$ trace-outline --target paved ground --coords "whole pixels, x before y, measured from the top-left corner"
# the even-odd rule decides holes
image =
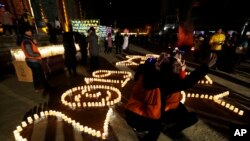
[[[88,69],[82,66],[78,66],[78,76],[74,77],[69,77],[65,71],[55,74],[50,77],[50,83],[57,87],[52,95],[43,97],[42,93],[34,93],[32,83],[26,82],[20,82],[14,74],[5,76],[4,80],[0,84],[0,141],[14,141],[13,132],[17,125],[19,125],[25,115],[31,110],[36,108],[39,109],[39,106],[43,105],[56,99],[50,100],[56,95],[60,95],[64,91],[74,86],[78,85],[78,83],[83,81],[83,77],[91,75],[86,70]],[[227,124],[224,124],[226,117],[221,118],[217,115],[206,113],[201,110],[197,110],[202,115],[199,121],[193,126],[184,130],[182,137],[175,140],[192,141],[223,141],[230,140],[228,130]],[[112,117],[110,129],[110,136],[109,140],[116,141],[136,141],[137,139],[133,131],[126,123],[123,118],[122,109],[119,108],[123,105],[122,101],[114,110]],[[95,140],[92,138],[84,137],[74,130],[67,136],[63,136],[64,131],[59,121],[56,127],[57,129],[54,138],[50,138],[49,134],[44,130],[49,127],[46,127],[38,125],[34,127],[33,132],[30,138],[33,141],[48,141],[50,140],[61,141],[65,140],[69,141],[76,140],[74,141],[83,140]],[[242,97],[243,104],[249,111],[248,103],[244,104],[244,101],[249,100],[250,96],[250,91],[249,87],[242,86],[232,81],[228,81],[215,74],[209,74],[212,79],[217,83],[226,87]],[[117,57],[113,54],[105,54],[101,53],[101,56],[107,60],[104,66],[113,67],[109,65],[121,60],[119,58],[124,58],[124,55]],[[153,53],[144,49],[134,46],[131,47],[131,52],[138,52],[142,54]],[[158,141],[167,141],[174,140],[163,134],[162,133]],[[235,77],[249,84],[249,78],[242,78],[236,74],[231,77]],[[229,113],[223,109],[220,112],[224,110],[227,116],[233,116],[233,114]],[[249,119],[248,115],[241,121],[250,123],[245,118]],[[226,121],[233,123],[237,121],[237,119]],[[126,70],[133,72],[133,69],[126,68]],[[191,106],[190,110],[195,110]],[[191,71],[194,68],[190,67]],[[222,124],[216,124],[220,122]],[[241,140],[244,138],[238,138]],[[46,120],[44,124],[46,125]],[[219,122],[212,122],[217,121]]]

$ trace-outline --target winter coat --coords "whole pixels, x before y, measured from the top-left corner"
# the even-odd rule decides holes
[[[89,50],[90,56],[98,56],[99,54],[99,48],[98,41],[98,37],[95,32],[93,32],[87,37],[87,41],[89,44]]]

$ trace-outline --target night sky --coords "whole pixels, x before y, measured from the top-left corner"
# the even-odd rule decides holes
[[[122,28],[130,27],[133,28],[142,27],[148,24],[159,22],[161,15],[161,0],[100,0],[83,0],[83,7],[86,11],[86,18],[96,18],[100,19],[102,25],[113,25],[115,20],[117,27]],[[199,17],[204,23],[211,24],[216,22],[221,23],[225,23],[234,22],[247,18],[245,17],[250,17],[250,12],[248,12],[249,6],[247,3],[247,0],[192,0],[199,3],[197,9],[197,6],[194,10],[194,15]],[[171,3],[175,3],[177,5],[169,5],[165,7],[174,9],[178,4],[183,6],[184,2],[189,0],[165,0]]]
[[[101,20],[101,24],[108,25],[114,25],[114,21],[116,21],[116,23],[117,27],[124,28],[129,27],[134,28],[142,26],[148,24],[156,22],[160,17],[160,1],[162,0],[149,0],[145,1],[137,0],[84,0],[88,4],[84,5],[84,6],[88,12],[88,14],[86,11],[87,17],[95,17],[100,19]]]

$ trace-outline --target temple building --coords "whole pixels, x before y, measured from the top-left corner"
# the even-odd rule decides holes
[[[52,22],[52,24],[57,16],[60,20],[63,26],[64,30],[67,30],[68,25],[72,19],[82,19],[82,11],[81,4],[80,0],[0,0],[0,2],[1,6],[5,6],[5,9],[9,11],[9,12],[13,14],[14,18],[19,19],[22,15],[23,13],[27,12],[33,17],[34,21],[36,24],[36,26],[40,27],[45,26],[47,22]]]

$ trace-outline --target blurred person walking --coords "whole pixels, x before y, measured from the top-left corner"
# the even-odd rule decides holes
[[[243,36],[239,38],[239,44],[236,46],[235,51],[235,61],[234,63],[235,67],[238,67],[241,63],[242,62],[246,60],[246,56],[249,44],[248,46],[248,38],[245,34],[245,37],[243,34]]]
[[[123,50],[128,50],[129,48],[129,35],[126,33],[123,38],[123,42],[122,47]]]
[[[228,73],[234,73],[235,65],[234,67],[235,59],[235,51],[237,44],[238,46],[239,39],[239,35],[235,32],[230,36],[229,34],[226,38],[223,50],[223,71],[227,72]]]
[[[2,7],[1,8],[1,14],[2,12],[1,17],[1,21],[0,21],[2,24],[3,29],[3,33],[4,37],[6,35],[13,35],[13,16],[10,12],[6,10],[4,6]]]
[[[69,25],[69,30],[68,32],[64,32],[63,35],[63,39],[64,55],[64,62],[70,76],[71,74],[72,76],[72,72],[74,75],[77,75],[76,69],[77,65],[77,61],[76,54],[77,53],[75,45],[74,37],[74,33],[72,29],[72,25]]]
[[[55,31],[57,35],[61,35],[62,34],[62,30],[61,23],[58,17],[55,17],[54,25]]]
[[[115,42],[116,50],[116,54],[121,54],[122,50],[123,38],[120,32],[121,31],[118,31],[115,36]]]
[[[57,38],[56,29],[49,23],[47,23],[47,33],[49,36],[49,42],[53,44],[57,44]]]
[[[112,37],[111,33],[108,33],[107,40],[107,53],[112,53],[113,43]]]
[[[75,40],[76,38],[76,43],[78,43],[80,48],[81,56],[81,63],[82,65],[86,65],[88,61],[88,57],[87,53],[88,53],[87,49],[88,47],[88,43],[86,39],[86,36],[85,35],[78,32],[77,31],[76,36]]]
[[[222,28],[219,28],[215,34],[213,35],[212,36],[210,39],[209,43],[211,47],[211,49],[210,49],[212,53],[217,55],[217,62],[213,68],[216,69],[222,69],[222,59],[223,61],[222,55],[223,51],[222,53],[224,42],[225,44],[226,37],[224,32],[223,32]]]
[[[96,34],[96,31],[94,27],[90,27],[87,38],[88,45],[89,49],[90,61],[90,67],[88,71],[91,72],[95,71],[95,70],[99,69],[99,52],[98,37]]]

